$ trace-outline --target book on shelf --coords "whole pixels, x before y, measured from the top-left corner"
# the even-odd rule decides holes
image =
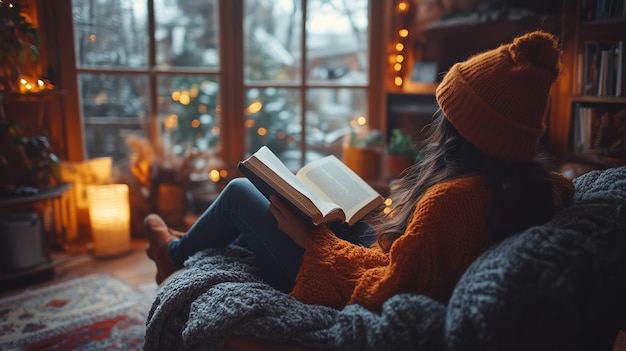
[[[573,148],[574,152],[582,154],[591,154],[594,144],[594,135],[598,132],[594,129],[599,125],[599,121],[601,110],[597,108],[590,107],[579,104],[575,104],[574,108],[573,135]]]
[[[597,89],[599,69],[599,42],[585,42],[584,47],[583,62],[584,72],[582,94],[588,96],[597,94]]]
[[[346,226],[351,226],[382,204],[383,200],[382,196],[352,170],[333,155],[327,156],[309,163],[294,173],[288,169],[282,161],[267,146],[262,146],[259,150],[238,164],[238,168],[268,199],[271,194],[275,194],[280,198],[298,215],[314,226],[324,223],[339,222]]]
[[[597,96],[609,96],[611,88],[608,86],[610,73],[609,71],[610,67],[610,63],[609,63],[611,51],[607,49],[600,51],[600,62],[598,66],[599,68],[597,87]]]
[[[591,156],[609,160],[626,161],[626,109],[623,105],[617,104],[608,106],[599,104],[600,105],[576,103],[573,111],[571,147],[575,154]]]
[[[583,0],[581,3],[581,20],[592,22],[612,19],[626,16],[626,3],[622,0]]]
[[[626,53],[623,51],[626,50],[626,40],[620,40],[617,44],[617,52],[615,62],[615,68],[616,72],[615,77],[615,96],[626,96],[626,86],[624,86],[626,83]]]
[[[626,55],[624,52],[626,41],[620,41],[613,43],[585,42],[583,52],[577,56],[580,61],[578,63],[577,73],[579,77],[577,81],[578,86],[577,90],[585,96],[598,96],[602,97],[621,96],[625,96],[625,75]],[[582,74],[582,79],[580,79],[580,74]]]

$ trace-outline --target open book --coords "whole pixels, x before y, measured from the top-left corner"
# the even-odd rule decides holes
[[[381,204],[384,198],[347,166],[334,156],[327,156],[306,165],[294,175],[268,147],[262,146],[259,150],[238,165],[239,170],[267,197],[271,194],[276,194],[299,215],[309,218],[313,225],[338,221],[351,226]]]

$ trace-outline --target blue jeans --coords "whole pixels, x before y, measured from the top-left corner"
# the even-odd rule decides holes
[[[253,252],[265,279],[271,286],[288,293],[293,288],[296,276],[302,261],[304,249],[295,243],[289,236],[278,229],[276,220],[269,210],[269,200],[246,178],[237,178],[230,181],[218,197],[203,213],[183,237],[170,243],[170,255],[175,263],[181,266],[188,257],[203,249],[224,247],[234,243],[243,246]],[[335,233],[341,238],[362,246],[369,246],[376,240],[370,228],[365,222],[359,222],[347,230],[335,229]]]

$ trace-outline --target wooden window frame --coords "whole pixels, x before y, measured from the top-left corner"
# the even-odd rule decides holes
[[[38,0],[38,10],[42,17],[42,31],[47,50],[47,64],[57,75],[58,85],[66,92],[62,98],[63,130],[67,145],[66,156],[67,160],[76,162],[84,160],[86,155],[81,113],[73,29],[72,22],[72,0],[58,0],[52,1]],[[220,97],[221,115],[220,124],[222,148],[221,156],[229,164],[234,165],[245,156],[244,100],[243,53],[243,0],[219,0],[220,27],[220,59],[219,82],[230,82],[220,85]],[[389,25],[390,2],[383,0],[370,0],[369,13],[369,80],[367,85],[369,124],[370,128],[379,129],[385,134],[386,122],[386,100],[385,75],[387,52],[386,29]],[[295,87],[303,90],[303,95],[308,87],[301,85]],[[151,79],[156,79],[156,74],[150,74]],[[325,87],[317,85],[313,88]]]

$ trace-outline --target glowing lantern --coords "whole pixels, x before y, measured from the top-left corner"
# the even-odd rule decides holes
[[[90,223],[92,231],[94,246],[94,256],[99,257],[108,257],[122,254],[130,251],[130,218],[129,195],[128,185],[124,184],[108,184],[106,185],[90,185],[87,189]]]

